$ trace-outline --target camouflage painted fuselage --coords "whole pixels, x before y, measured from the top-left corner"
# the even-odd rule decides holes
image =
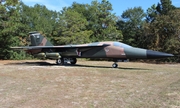
[[[66,49],[66,50],[61,52],[61,56],[66,57],[87,58],[126,58],[126,54],[125,54],[123,46],[119,46],[122,45],[124,45],[118,42],[97,42],[95,43],[86,44],[78,45],[68,45],[69,46],[68,47],[72,47],[72,48]],[[55,53],[57,51],[58,53],[58,49],[56,51],[55,49]],[[86,47],[81,47],[83,46],[88,46]],[[63,46],[66,47],[68,46],[66,45],[67,46]],[[73,48],[74,46],[76,48]],[[129,45],[128,47],[130,47]]]
[[[147,58],[160,58],[164,57],[173,56],[172,54],[169,54],[155,51],[138,48],[133,47],[120,42],[97,42],[95,43],[86,44],[76,45],[71,45],[53,46],[37,46],[31,47],[33,48],[26,51],[29,53],[35,55],[43,52],[44,54],[49,53],[58,53],[55,55],[59,54],[59,56],[67,58],[108,58],[121,59],[140,58],[142,59]]]
[[[24,50],[28,53],[34,55],[35,57],[44,58],[58,59],[61,58],[107,58],[120,59],[139,58],[157,58],[170,57],[174,55],[170,54],[161,52],[144,49],[140,48],[136,48],[120,42],[110,42],[112,41],[104,42],[98,42],[86,44],[74,45],[68,45],[54,46],[43,36],[40,33],[36,32],[30,32],[30,38],[31,44],[30,46],[22,47],[11,47],[14,49],[22,49]]]
[[[114,62],[112,66],[113,68],[117,68],[118,66],[117,62],[120,60],[125,61],[123,60],[134,58],[148,59],[151,58],[159,58],[170,57],[174,56],[174,55],[166,53],[155,51],[140,48],[136,48],[120,42],[98,42],[86,44],[74,45],[68,45],[54,46],[43,36],[40,33],[36,32],[31,32],[30,31],[29,36],[31,43],[29,46],[21,47],[12,47],[12,49],[17,50],[23,50],[30,54],[38,58],[56,59],[56,64],[61,65],[62,65],[68,62],[69,60],[70,64],[76,64],[77,60],[76,58],[109,58],[113,59]]]

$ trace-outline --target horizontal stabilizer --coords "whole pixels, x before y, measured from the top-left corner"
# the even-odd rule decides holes
[[[23,51],[33,49],[33,47],[29,46],[31,47],[28,46],[24,46],[26,47],[10,47],[11,49],[16,50],[25,50]]]

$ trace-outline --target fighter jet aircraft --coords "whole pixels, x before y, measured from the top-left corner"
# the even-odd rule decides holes
[[[117,62],[120,60],[133,59],[131,58],[144,59],[154,59],[159,58],[170,57],[174,56],[173,54],[169,54],[167,53],[149,50],[140,48],[136,48],[126,44],[119,42],[110,41],[106,42],[98,42],[86,44],[74,45],[68,45],[54,46],[43,36],[38,32],[30,32],[29,35],[30,40],[31,44],[29,46],[19,47],[12,47],[12,49],[17,50],[23,50],[30,54],[38,58],[56,59],[56,64],[60,65],[64,65],[65,62],[69,62],[72,64],[76,64],[77,60],[76,58],[108,58],[113,59],[114,63],[112,65],[113,68],[117,68],[118,66]]]

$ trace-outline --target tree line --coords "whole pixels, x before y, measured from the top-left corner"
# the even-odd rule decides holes
[[[18,0],[0,0],[0,59],[25,59],[30,56],[28,56],[23,52],[15,52],[10,49],[10,47],[15,46],[22,46],[30,44],[27,42],[28,32],[33,31],[38,31],[48,38],[54,45],[73,44],[78,44],[94,42],[101,41],[120,41],[133,46],[171,53],[176,55],[180,55],[180,8],[173,6],[171,0],[161,0],[156,4],[152,4],[152,6],[147,9],[145,13],[142,7],[133,7],[128,9],[123,12],[121,16],[116,16],[113,12],[112,4],[107,0],[102,0],[100,3],[96,0],[93,1],[89,4],[82,4],[75,2],[69,7],[65,7],[59,11],[53,11],[46,8],[46,6],[37,4],[33,6],[29,6],[25,5],[22,1]],[[177,57],[172,59],[168,59],[169,61],[180,62],[180,58]]]

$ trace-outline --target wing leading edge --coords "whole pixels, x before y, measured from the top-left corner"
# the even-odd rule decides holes
[[[11,47],[11,49],[16,50],[26,50],[41,49],[63,49],[61,50],[66,49],[81,48],[91,48],[98,47],[102,47],[111,46],[108,44],[104,44],[94,45],[88,44],[90,45],[86,44],[84,45],[69,45],[55,46],[32,46],[18,47]]]

